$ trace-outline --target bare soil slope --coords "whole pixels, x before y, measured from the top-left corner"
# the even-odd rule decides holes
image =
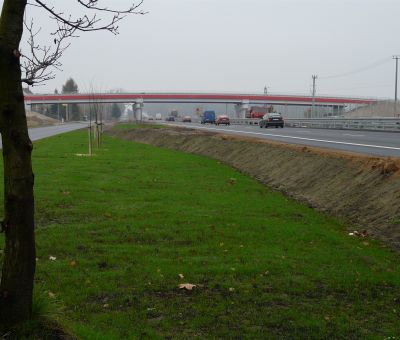
[[[379,102],[373,105],[370,105],[363,107],[358,108],[345,114],[345,118],[351,118],[372,117],[384,118],[383,117],[389,118],[400,117],[400,107],[395,114],[394,109],[394,101],[382,101],[384,102]]]
[[[35,127],[53,125],[57,124],[58,122],[57,120],[35,112],[29,111],[26,112],[28,127]]]
[[[167,128],[163,129],[142,129],[112,130],[108,133],[116,137],[207,156],[226,163],[289,196],[306,203],[315,208],[326,212],[350,223],[349,229],[370,234],[385,241],[396,249],[400,250],[400,160],[369,157],[356,154],[334,152],[325,150],[258,140],[253,138],[237,137],[183,128]]]

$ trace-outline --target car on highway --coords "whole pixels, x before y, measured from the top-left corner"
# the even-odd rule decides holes
[[[215,124],[215,111],[209,110],[208,111],[204,111],[201,118],[201,124],[205,124],[209,123],[211,124]]]
[[[269,114],[265,114],[261,120],[259,122],[259,127],[262,128],[267,128],[271,126],[275,126],[276,128],[280,127],[283,128],[284,126],[284,121],[281,114],[279,113],[267,113]]]
[[[230,120],[228,116],[226,115],[219,115],[216,120],[215,124],[218,125],[222,124],[226,125],[230,125]]]
[[[175,117],[171,116],[167,116],[169,117],[166,117],[166,121],[175,121]]]
[[[191,116],[184,116],[182,120],[182,122],[190,122],[188,123],[192,122]]]

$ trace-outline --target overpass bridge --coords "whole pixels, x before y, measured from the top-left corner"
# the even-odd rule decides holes
[[[342,111],[346,105],[368,105],[376,103],[378,100],[370,99],[335,97],[318,97],[294,95],[276,95],[254,94],[235,94],[213,93],[90,93],[86,94],[82,93],[77,93],[73,94],[56,94],[34,95],[25,95],[25,101],[26,105],[44,104],[70,104],[74,103],[79,104],[106,103],[132,103],[134,108],[135,114],[140,114],[145,103],[198,103],[221,104],[234,104],[239,118],[244,117],[246,110],[248,110],[250,105],[272,105],[320,106],[331,107],[338,113]]]

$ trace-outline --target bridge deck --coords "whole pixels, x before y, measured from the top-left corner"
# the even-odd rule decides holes
[[[295,96],[281,95],[267,95],[245,94],[215,94],[175,93],[120,93],[116,94],[104,93],[91,94],[31,95],[24,96],[26,104],[43,104],[66,103],[88,103],[95,102],[112,103],[116,102],[125,103],[135,102],[139,100],[145,103],[210,103],[233,104],[241,104],[245,103],[252,104],[271,104],[294,105],[310,105],[314,102],[317,105],[335,105],[342,106],[348,104],[370,105],[378,101],[371,99],[348,98],[330,97]]]

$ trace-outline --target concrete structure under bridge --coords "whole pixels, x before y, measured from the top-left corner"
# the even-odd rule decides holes
[[[341,97],[314,97],[308,96],[241,94],[203,93],[97,93],[85,94],[76,93],[72,94],[26,95],[25,100],[26,105],[45,104],[66,104],[119,103],[132,104],[134,115],[138,120],[142,115],[142,111],[146,103],[189,103],[198,104],[202,103],[217,104],[231,104],[235,105],[236,118],[244,118],[246,112],[251,105],[273,105],[319,107],[330,107],[335,114],[340,115],[344,112],[344,108],[349,105],[370,105],[378,102],[373,99],[347,98]]]

